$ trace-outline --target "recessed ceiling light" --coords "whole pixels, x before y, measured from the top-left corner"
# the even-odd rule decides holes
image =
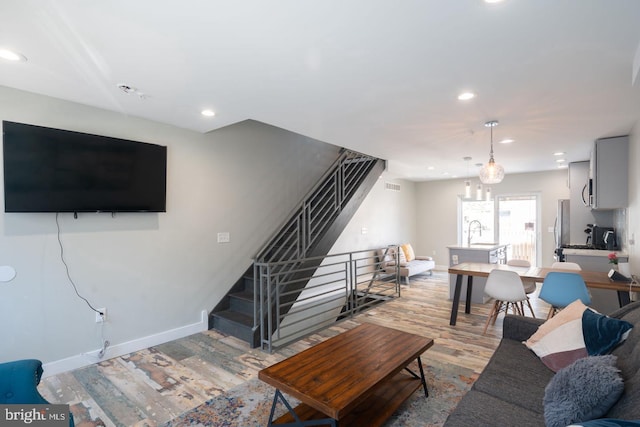
[[[457,98],[459,100],[463,101],[472,99],[476,97],[476,94],[472,92],[464,92],[460,94],[459,94]]]
[[[215,112],[214,111],[209,109],[204,109],[206,110],[202,110],[201,113],[202,115],[207,117],[211,117],[215,116]]]
[[[567,164],[561,164],[557,166],[559,167],[557,168],[561,169],[568,168],[569,165]]]
[[[435,167],[433,166],[429,166],[428,165],[427,170],[431,170],[430,171],[435,169]]]
[[[559,159],[557,159],[556,162],[559,163],[563,163],[567,161],[563,158]]]
[[[484,0],[486,4],[487,3],[491,3],[490,4],[494,3],[498,3],[504,1],[502,0]]]
[[[506,138],[504,139],[500,141],[498,141],[502,144],[507,144],[515,142],[513,141],[515,140],[508,138]]]
[[[0,48],[0,58],[5,60],[17,62],[18,61],[23,61],[23,62],[27,61],[27,58],[23,55],[8,49]]]
[[[552,154],[555,156],[561,156],[567,153],[563,152],[556,152]]]

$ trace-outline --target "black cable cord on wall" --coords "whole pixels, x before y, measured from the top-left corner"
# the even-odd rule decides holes
[[[59,244],[61,261],[65,267],[66,275],[76,294],[80,299],[84,300],[87,305],[88,305],[90,309],[102,316],[104,314],[93,307],[91,303],[84,297],[79,293],[76,285],[70,275],[69,268],[65,260],[64,255],[64,249],[61,238],[61,232],[58,217],[60,212],[56,212],[55,221],[56,219],[57,233],[57,239]]]

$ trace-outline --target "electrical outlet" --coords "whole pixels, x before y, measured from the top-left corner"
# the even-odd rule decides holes
[[[455,255],[452,255],[452,264],[456,265],[457,264],[459,263],[459,259],[457,254],[453,254]]]
[[[95,322],[98,323],[106,322],[107,318],[107,309],[105,308],[99,308],[95,314]]]
[[[217,235],[217,242],[220,243],[229,243],[230,241],[230,233],[228,232],[219,232]]]

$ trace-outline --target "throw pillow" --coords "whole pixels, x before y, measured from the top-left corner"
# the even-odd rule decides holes
[[[546,387],[543,401],[545,422],[547,427],[564,427],[574,423],[579,423],[603,416],[615,404],[622,394],[624,389],[624,384],[616,364],[617,357],[613,355],[592,356],[579,359],[567,367],[559,370]]]
[[[411,244],[406,243],[408,244],[403,244],[401,247],[402,253],[403,251],[407,262],[413,261],[415,258],[415,254]]]
[[[640,420],[633,421],[629,420],[615,419],[607,418],[598,419],[592,420],[577,424],[572,424],[566,427],[640,427]]]
[[[555,372],[579,359],[588,356],[583,336],[582,327],[582,315],[587,308],[580,300],[576,300],[542,325],[538,329],[524,344],[535,353],[547,367]]]
[[[634,325],[623,320],[608,317],[590,310],[584,310],[582,321],[583,335],[587,351],[589,355],[600,355],[607,354],[620,343],[625,341]]]
[[[387,248],[381,249],[378,250],[378,257],[381,263],[383,263],[383,266],[395,265],[395,248],[391,247]]]
[[[404,250],[403,251],[402,246],[400,246],[398,251],[399,261],[401,263],[406,263],[407,261]]]

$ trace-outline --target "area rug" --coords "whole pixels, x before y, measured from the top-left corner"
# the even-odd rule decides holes
[[[451,364],[429,363],[423,360],[429,393],[429,398],[425,398],[421,388],[398,409],[386,423],[384,427],[420,427],[441,426],[462,397],[471,386],[477,377],[471,370]],[[252,379],[222,395],[218,396],[166,423],[164,427],[198,427],[202,426],[229,427],[263,427],[267,425],[275,389],[257,379]],[[283,414],[286,410],[280,403],[276,410],[277,415]],[[295,406],[298,402],[287,396],[287,400]]]

